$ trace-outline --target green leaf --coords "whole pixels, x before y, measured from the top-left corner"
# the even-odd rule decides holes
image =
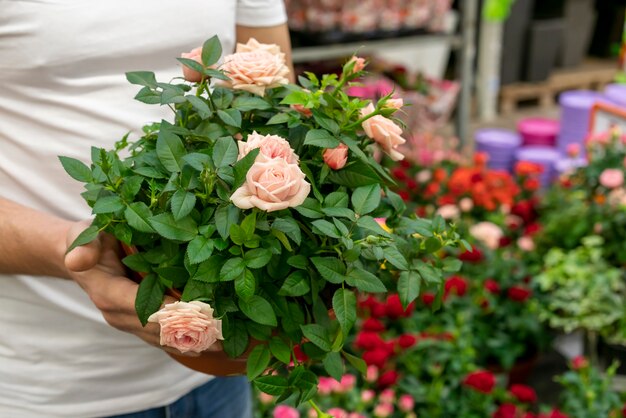
[[[332,300],[332,305],[337,319],[344,334],[348,335],[356,320],[356,295],[350,290],[340,288],[335,291]]]
[[[346,268],[342,261],[334,257],[314,257],[310,259],[314,265],[319,272],[321,276],[329,282],[336,284],[339,284],[343,283],[345,279]]]
[[[258,323],[275,327],[277,324],[276,316],[270,303],[259,295],[254,295],[248,300],[239,300],[239,306],[242,312],[250,319]]]
[[[203,282],[208,283],[214,283],[220,281],[220,272],[224,264],[225,264],[224,259],[222,256],[216,254],[211,256],[205,261],[201,262],[198,267],[198,268],[192,277],[192,279]]]
[[[196,222],[190,217],[186,217],[177,221],[171,213],[163,213],[147,219],[150,224],[158,234],[165,238],[180,241],[190,241],[198,235],[198,230]]]
[[[452,273],[460,271],[462,267],[462,261],[458,259],[449,257],[443,260],[443,264],[442,269],[445,272],[450,272]]]
[[[323,366],[327,373],[337,381],[341,381],[344,371],[343,363],[339,352],[335,352],[331,351],[326,356],[323,361]]]
[[[333,171],[328,176],[329,180],[339,185],[353,188],[375,184],[379,184],[381,180],[377,173],[367,164],[357,161],[350,164],[341,170]]]
[[[355,268],[348,272],[348,277],[352,283],[349,283],[358,289],[364,292],[378,293],[382,293],[387,292],[387,289],[383,283],[378,277],[371,273],[365,270],[359,268]]]
[[[404,271],[400,273],[400,274],[397,286],[399,297],[404,309],[419,296],[421,284],[421,280],[419,274],[414,271]]]
[[[207,167],[211,166],[211,161],[212,161],[210,156],[206,154],[194,152],[195,153],[186,154],[183,158],[184,161],[196,170],[201,171]]]
[[[257,156],[260,151],[260,147],[252,150],[245,156],[234,164],[233,167],[235,180],[233,186],[233,190],[235,190],[241,186],[244,182],[249,169],[254,163]]]
[[[128,72],[125,74],[128,81],[132,84],[150,87],[151,88],[157,88],[157,83],[154,72],[142,71],[135,71],[133,72]]]
[[[268,264],[271,259],[272,255],[271,251],[268,249],[262,248],[258,248],[246,252],[244,256],[244,260],[248,268],[255,269],[261,268]]]
[[[241,224],[241,228],[244,234],[244,241],[252,238],[254,234],[256,227],[256,212],[253,212],[245,217]]]
[[[306,256],[302,255],[296,255],[289,257],[287,260],[287,264],[297,269],[301,269],[303,270],[307,268],[308,266],[308,259]]]
[[[77,237],[67,249],[66,253],[68,253],[78,246],[82,246],[87,244],[91,242],[97,238],[100,230],[96,225],[91,225],[80,233]]]
[[[158,278],[155,274],[149,274],[140,282],[135,301],[135,308],[139,318],[143,326],[147,324],[149,316],[158,311],[162,303],[165,291],[165,287],[160,282]]]
[[[155,91],[150,87],[145,86],[141,88],[139,92],[134,96],[134,99],[143,103],[150,104],[161,104],[161,94]]]
[[[184,267],[180,266],[168,266],[164,267],[158,267],[154,269],[154,272],[158,274],[160,278],[166,281],[168,283],[163,283],[168,287],[174,287],[176,288],[183,287],[189,279],[189,275],[187,271]]]
[[[397,268],[401,270],[409,270],[409,264],[406,259],[395,246],[389,246],[385,247],[383,251],[385,259],[391,264]]]
[[[305,337],[315,345],[325,351],[331,351],[331,345],[330,338],[328,332],[325,328],[318,324],[307,324],[300,327]]]
[[[297,244],[295,245],[300,245],[301,241],[301,230],[299,226],[293,218],[289,218],[276,218],[272,224],[272,228],[283,232]]]
[[[182,164],[181,160],[185,153],[185,148],[180,138],[176,135],[170,132],[161,129],[158,136],[156,146],[157,155],[160,161],[167,170],[171,172],[180,172],[182,168]]]
[[[179,189],[174,194],[171,199],[171,209],[175,220],[179,220],[185,217],[192,211],[195,206],[196,200],[196,196],[192,193]]]
[[[270,125],[287,123],[290,119],[290,115],[287,113],[279,113],[270,118],[266,124],[266,125]]]
[[[431,265],[424,262],[420,260],[414,260],[413,262],[414,266],[417,270],[421,276],[428,284],[432,284],[439,283],[442,278],[442,273]]]
[[[376,234],[377,235],[381,235],[387,237],[392,237],[389,233],[383,229],[381,225],[373,218],[370,216],[361,216],[357,221],[358,226]]]
[[[329,208],[347,208],[350,200],[348,194],[344,192],[332,192],[325,197],[324,202],[324,207]]]
[[[275,396],[279,396],[280,395],[289,388],[288,382],[286,378],[281,376],[275,375],[266,375],[264,376],[257,377],[254,381],[255,386],[262,392]]]
[[[211,117],[212,112],[209,106],[205,100],[199,97],[192,95],[186,95],[185,98],[193,107],[197,111],[199,116],[204,119]]]
[[[120,194],[124,200],[132,200],[137,194],[140,191],[143,180],[142,176],[131,176],[125,178],[122,186],[120,189]]]
[[[191,264],[198,264],[208,259],[212,255],[214,247],[213,241],[208,239],[202,235],[198,235],[189,243],[186,254]]]
[[[266,110],[272,107],[270,103],[259,97],[255,97],[241,96],[236,98],[232,104],[232,107],[240,111],[262,110]]]
[[[305,139],[304,144],[323,148],[336,148],[341,144],[339,140],[326,130],[322,129],[316,129],[314,130],[310,130],[306,135]]]
[[[230,228],[229,235],[232,242],[241,247],[246,240],[246,236],[245,232],[241,226],[236,224],[234,224],[230,226]]]
[[[232,164],[237,161],[238,153],[238,147],[235,141],[232,137],[222,137],[217,140],[214,146],[213,151],[213,160],[217,167],[223,167],[228,166]]]
[[[149,218],[152,217],[152,213],[146,204],[142,202],[134,202],[129,205],[125,210],[124,215],[129,225],[133,228],[141,232],[150,233],[156,232],[149,222]]]
[[[112,213],[124,209],[124,204],[119,196],[115,195],[113,196],[105,196],[98,199],[95,203],[93,209],[93,213],[96,214]]]
[[[163,173],[155,168],[150,166],[142,166],[132,169],[135,173],[145,177],[157,179],[163,179],[168,177]]]
[[[355,212],[360,215],[365,215],[373,211],[380,205],[381,197],[381,189],[379,184],[372,184],[374,185],[365,186],[355,189],[352,195],[351,200]]]
[[[240,257],[235,257],[227,260],[223,265],[220,271],[220,281],[231,281],[235,279],[243,274],[246,266],[242,258]]]
[[[151,271],[152,266],[149,262],[145,260],[142,254],[138,253],[139,254],[133,254],[129,255],[122,259],[122,263],[129,268],[134,271],[139,272],[143,272],[147,273]]]
[[[277,337],[272,337],[269,343],[269,347],[272,355],[280,361],[285,364],[289,364],[291,360],[291,351],[289,347],[281,338]]]
[[[202,64],[197,62],[193,59],[187,58],[177,58],[178,61],[184,65],[184,66],[189,68],[200,73],[204,73],[204,68]]]
[[[217,35],[215,35],[203,43],[202,49],[201,60],[205,67],[208,67],[218,62],[222,54],[222,47]]]
[[[224,349],[230,357],[239,357],[244,353],[248,346],[249,341],[248,334],[244,321],[232,320],[229,326],[225,326],[224,331],[224,336],[225,340],[223,342]]]
[[[259,344],[251,350],[248,356],[247,361],[247,376],[249,380],[252,380],[263,373],[268,367],[270,362],[271,357],[270,350],[267,345],[263,344]]]
[[[303,204],[293,208],[303,216],[314,219],[320,218],[324,217],[321,207],[320,203],[315,199],[307,197],[303,203]]]
[[[282,296],[291,296],[293,297],[302,296],[309,293],[310,289],[309,282],[309,278],[305,271],[295,271],[287,277],[280,289],[278,294]]]
[[[230,109],[222,110],[220,108],[217,112],[220,119],[227,125],[233,126],[241,129],[241,123],[242,121],[241,114],[238,110],[234,109]]]
[[[235,278],[234,284],[236,293],[239,298],[243,300],[249,300],[254,294],[256,290],[256,280],[252,272],[248,269],[244,269],[242,274]]]
[[[315,120],[321,127],[335,134],[339,134],[339,125],[332,119],[327,117],[321,113],[317,110],[313,110],[312,112]]]
[[[318,220],[312,222],[313,227],[313,232],[318,235],[322,234],[329,237],[337,239],[341,237],[341,233],[339,231],[336,226],[328,221],[322,219]]]
[[[90,168],[82,162],[76,159],[68,157],[62,156],[58,156],[59,159],[65,171],[73,178],[78,181],[86,183],[91,182],[93,178],[92,173]]]
[[[363,359],[355,356],[347,352],[343,351],[342,350],[342,354],[351,365],[356,369],[363,375],[365,375],[367,371],[367,365]]]
[[[239,219],[239,209],[231,204],[223,205],[218,207],[215,212],[215,223],[218,232],[220,236],[224,239],[228,239],[231,226],[232,225],[237,223]]]

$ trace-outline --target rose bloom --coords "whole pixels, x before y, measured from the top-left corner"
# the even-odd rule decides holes
[[[484,284],[484,287],[489,293],[496,294],[496,295],[500,293],[500,285],[495,280],[491,279],[487,279]]]
[[[419,171],[416,175],[416,180],[420,183],[424,183],[428,182],[432,178],[432,174],[430,170],[426,169]]]
[[[421,295],[421,299],[424,304],[428,306],[432,305],[436,298],[436,296],[434,293],[430,292],[426,292]]]
[[[405,349],[409,348],[415,345],[417,341],[416,337],[410,334],[404,334],[397,338],[397,343],[400,348]]]
[[[340,408],[334,407],[336,408],[332,408],[327,411],[328,415],[329,415],[334,418],[348,418],[348,412]]]
[[[345,393],[353,389],[356,383],[356,376],[350,374],[347,374],[343,375],[339,384],[337,391],[341,393]]]
[[[396,395],[394,390],[392,389],[384,389],[380,394],[379,399],[382,403],[386,403],[391,404],[395,401],[395,397]]]
[[[357,334],[354,343],[356,347],[361,349],[368,350],[372,350],[379,347],[383,346],[384,342],[379,333],[371,331],[362,331]]]
[[[333,392],[339,388],[339,383],[334,378],[330,377],[320,376],[318,383],[318,392],[323,395],[327,395]]]
[[[284,53],[282,53],[279,46],[275,44],[264,44],[259,42],[254,38],[250,38],[246,44],[238,43],[236,46],[236,53],[250,52],[261,51],[265,51],[270,53],[284,58]]]
[[[522,236],[517,240],[517,244],[520,249],[526,252],[530,252],[534,250],[535,249],[535,245],[533,240],[532,237],[528,236]]]
[[[406,309],[403,308],[398,294],[394,293],[389,296],[386,301],[385,307],[385,311],[387,316],[392,319],[397,319],[401,317],[409,317],[413,311],[414,307],[414,304],[409,304]]]
[[[392,386],[396,384],[400,376],[398,372],[394,370],[389,370],[380,375],[377,381],[377,383],[379,387],[387,387]]]
[[[385,325],[379,320],[375,318],[368,318],[363,322],[362,327],[363,330],[366,331],[381,332],[385,330]]]
[[[202,79],[202,75],[201,73],[190,68],[186,66],[182,66],[183,75],[184,79],[190,82],[200,82]],[[202,58],[201,60],[202,51],[202,47],[197,47],[192,50],[188,53],[182,53],[181,56],[182,58],[191,59],[202,65]]]
[[[238,48],[241,52],[225,56],[222,68],[231,80],[225,81],[220,80],[219,84],[235,89],[242,90],[261,96],[265,95],[265,89],[272,88],[288,83],[287,75],[289,74],[289,70],[286,64],[284,54],[271,52],[274,46],[270,46],[257,49],[247,48]]]
[[[481,251],[477,248],[473,246],[471,251],[463,251],[459,256],[459,260],[466,262],[478,262],[482,260],[483,259],[483,255]]]
[[[399,409],[404,412],[411,412],[413,409],[415,405],[415,401],[413,397],[408,394],[404,394],[400,396],[398,404]]]
[[[462,198],[459,202],[459,208],[464,212],[468,212],[472,210],[474,205],[472,199],[468,197],[464,197],[466,198]]]
[[[488,248],[493,249],[498,249],[500,241],[503,235],[502,229],[495,224],[490,222],[480,222],[476,224],[471,226],[469,231],[472,236],[478,240],[484,243]]]
[[[370,402],[375,398],[376,394],[373,390],[369,389],[365,389],[367,390],[363,390],[361,394],[361,401],[365,403],[369,403]]]
[[[600,184],[606,188],[613,189],[622,186],[624,183],[624,175],[622,169],[605,169],[601,174],[599,178]]]
[[[243,158],[254,149],[259,148],[261,153],[270,159],[277,158],[282,158],[290,164],[298,164],[299,158],[286,139],[276,135],[261,135],[254,131],[253,133],[248,135],[246,141],[238,141],[238,147],[239,151],[238,156],[238,160]]]
[[[532,294],[531,290],[521,286],[516,286],[509,287],[507,294],[508,298],[515,301],[522,302],[526,301]]]
[[[326,164],[333,170],[339,170],[345,167],[348,157],[348,147],[344,144],[340,144],[338,147],[325,149],[323,153],[323,159]]]
[[[583,356],[576,356],[572,361],[571,367],[575,370],[578,370],[589,367],[589,363],[587,359]]]
[[[377,380],[378,378],[379,372],[378,367],[374,365],[371,365],[367,367],[365,379],[366,381],[371,383]]]
[[[521,176],[536,175],[541,174],[544,170],[543,166],[538,164],[527,161],[520,161],[515,164],[514,170],[515,174]]]
[[[467,375],[463,381],[463,385],[464,385],[482,393],[489,394],[492,392],[496,382],[495,376],[491,373],[483,370],[479,370],[471,373]]]
[[[276,406],[273,412],[273,418],[300,418],[300,414],[299,414],[298,410],[290,406],[284,405],[280,405]]]
[[[374,409],[373,413],[374,417],[379,418],[385,418],[389,417],[393,414],[394,408],[392,404],[388,403],[382,403],[377,405]]]
[[[402,108],[404,104],[403,99],[401,98],[397,98],[395,99],[388,99],[385,103],[383,107],[386,108],[396,109],[398,110]]]
[[[533,403],[537,401],[537,397],[536,393],[533,388],[525,385],[519,384],[513,384],[509,389],[509,391],[519,402],[524,403]]]
[[[190,302],[174,302],[166,305],[160,310],[154,313],[148,318],[148,322],[159,323],[160,327],[160,345],[178,349],[181,353],[192,352],[199,353],[208,349],[218,340],[223,340],[222,331],[222,321],[213,317],[213,310],[210,305],[199,301]]]
[[[435,213],[439,215],[443,218],[447,220],[456,219],[460,216],[460,212],[459,208],[455,205],[451,204],[447,204],[440,207]]]
[[[501,405],[497,409],[492,416],[492,418],[516,418],[517,416],[517,407],[513,404],[509,403],[505,403]]]
[[[352,70],[352,74],[354,74],[360,72],[365,68],[366,62],[364,58],[355,56],[352,56],[350,60],[349,59],[348,64],[354,62],[354,65]]]
[[[309,183],[305,181],[305,175],[296,164],[290,164],[283,158],[268,159],[260,153],[255,162],[249,170],[246,176],[246,182],[232,194],[231,199],[235,206],[241,209],[248,209],[255,207],[268,212],[285,209],[289,207],[296,207],[302,204],[308,195],[311,187]]]
[[[407,141],[401,137],[402,132],[402,128],[391,120],[381,115],[377,115],[365,120],[362,124],[363,128],[367,136],[377,142],[384,152],[388,154],[392,160],[399,161],[404,159],[404,155],[397,150],[398,146],[403,144]],[[361,111],[362,118],[375,111],[374,107],[371,103]]]
[[[383,368],[387,360],[391,355],[387,349],[383,348],[377,348],[372,350],[364,352],[362,356],[363,360],[365,361],[367,365],[373,365],[379,368]]]
[[[462,297],[466,294],[468,286],[467,281],[463,278],[459,276],[452,276],[447,279],[444,285],[444,296],[448,296],[450,294],[455,294]]]

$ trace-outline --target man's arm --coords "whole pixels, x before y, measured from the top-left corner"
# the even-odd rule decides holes
[[[292,60],[291,57],[291,46],[289,32],[287,23],[276,26],[266,27],[250,27],[239,25],[236,28],[236,40],[240,43],[246,43],[251,37],[262,43],[271,44],[275,44],[279,46],[282,52],[284,52],[287,64],[290,70],[289,78],[290,82],[294,82],[295,78]]]

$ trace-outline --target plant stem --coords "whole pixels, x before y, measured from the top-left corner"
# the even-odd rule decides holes
[[[362,117],[355,122],[345,127],[345,130],[350,130],[355,128],[362,124],[365,121],[375,116],[379,115],[379,114],[378,110],[375,111]]]
[[[317,406],[313,400],[309,400],[308,402],[315,411],[316,411],[317,415],[318,418],[332,418],[331,416],[325,413]]]

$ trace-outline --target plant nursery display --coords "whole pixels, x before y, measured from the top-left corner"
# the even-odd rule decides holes
[[[230,358],[247,357],[246,375],[264,393],[301,403],[312,399],[318,390],[318,375],[342,378],[345,360],[364,373],[366,362],[344,349],[357,318],[357,299],[361,293],[395,292],[402,307],[412,306],[422,286],[441,289],[445,273],[459,269],[459,260],[439,257],[442,249],[459,245],[460,235],[439,216],[431,220],[405,215],[404,200],[389,187],[395,184],[387,169],[372,156],[380,150],[396,161],[404,158],[396,149],[404,140],[393,116],[403,104],[387,95],[374,103],[347,95],[344,90],[363,73],[364,60],[355,56],[344,65],[341,74],[299,77],[299,85],[288,84],[284,55],[274,46],[252,40],[224,58],[218,38],[214,37],[178,60],[184,65],[184,79],[160,83],[150,71],[127,73],[128,81],[141,87],[136,99],[149,105],[166,105],[172,109],[172,119],[145,125],[140,139],[122,138],[113,150],[93,149],[90,165],[62,156],[61,161],[70,176],[86,184],[83,196],[96,214],[92,224],[71,246],[89,243],[102,231],[112,234],[130,250],[122,263],[142,276],[136,300],[136,311],[142,323],[157,322],[161,324],[161,343],[183,351],[202,352],[219,340]],[[166,292],[181,300],[161,307]],[[391,229],[383,229],[374,218],[384,218]],[[320,416],[327,416],[313,404]]]

